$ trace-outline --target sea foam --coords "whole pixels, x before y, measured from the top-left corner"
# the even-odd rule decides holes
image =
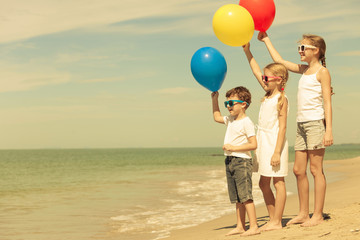
[[[181,180],[176,182],[168,189],[164,189],[163,194],[159,198],[157,203],[146,206],[134,208],[131,212],[128,211],[123,215],[112,217],[113,225],[117,232],[124,233],[134,231],[138,232],[151,233],[154,239],[159,239],[169,236],[172,230],[180,229],[195,226],[201,223],[212,220],[227,214],[235,213],[235,206],[230,204],[227,191],[226,177],[223,170],[212,170],[203,172],[204,179]],[[255,205],[263,202],[262,195],[257,183],[259,178],[258,174],[253,174],[254,187],[253,192]]]

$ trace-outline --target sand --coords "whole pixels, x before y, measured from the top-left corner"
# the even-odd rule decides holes
[[[332,239],[336,240],[353,239],[360,239],[360,157],[344,160],[335,160],[325,161],[324,165],[330,163],[331,167],[327,168],[327,172],[332,171],[343,173],[340,180],[327,185],[327,189],[324,210],[327,219],[321,224],[313,227],[302,227],[298,225],[284,226],[288,221],[298,213],[298,199],[297,194],[292,195],[287,198],[283,220],[284,229],[265,232],[258,235],[247,237],[242,237],[238,235],[230,236],[225,236],[236,224],[235,213],[220,218],[194,227],[173,231],[167,240],[230,240],[242,238],[267,240],[270,239],[289,239],[293,240],[300,239]],[[263,225],[268,219],[268,214],[264,205],[261,205],[256,208],[258,222],[259,226]],[[310,211],[313,211],[313,192],[311,189],[310,194]]]

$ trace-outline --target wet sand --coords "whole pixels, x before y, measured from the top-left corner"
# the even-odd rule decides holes
[[[305,228],[298,225],[285,226],[286,223],[298,213],[298,197],[296,193],[287,198],[283,220],[283,229],[266,232],[263,232],[259,235],[248,237],[246,238],[263,240],[274,239],[322,239],[360,239],[360,164],[360,157],[343,160],[335,160],[325,161],[330,167],[326,168],[326,172],[337,172],[342,174],[342,178],[335,182],[328,183],[324,211],[326,220],[322,224],[312,227]],[[225,236],[236,224],[235,213],[189,228],[173,231],[167,240],[227,240],[243,238],[238,235],[230,236]],[[265,205],[259,205],[256,210],[259,227],[268,221],[268,214]],[[310,192],[310,213],[313,209],[313,201],[314,203],[313,189]],[[313,178],[310,174],[309,178]]]

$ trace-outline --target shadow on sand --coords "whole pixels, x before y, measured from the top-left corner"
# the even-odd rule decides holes
[[[267,223],[270,219],[269,216],[262,216],[264,217],[259,217],[257,218],[258,226],[261,227]],[[293,218],[297,216],[295,215],[284,215],[282,221],[282,227],[286,227],[286,224]],[[212,230],[216,230],[229,229],[236,228],[237,225],[235,223],[234,225],[221,227],[219,228],[214,229]],[[323,217],[325,221],[331,219],[330,215],[329,213],[325,213],[324,212]],[[249,227],[249,222],[247,222],[245,223],[246,231]],[[311,218],[313,214],[310,214],[310,218]]]

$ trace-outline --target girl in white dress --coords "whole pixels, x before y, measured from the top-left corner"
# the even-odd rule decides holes
[[[262,191],[265,203],[271,220],[260,228],[263,232],[282,228],[282,219],[286,198],[286,190],[284,177],[288,175],[288,143],[286,139],[286,128],[288,109],[288,100],[284,92],[285,85],[288,79],[288,72],[285,66],[278,63],[274,63],[267,65],[264,69],[264,76],[259,66],[255,60],[250,50],[250,44],[246,44],[243,48],[248,60],[253,73],[256,78],[266,93],[262,101],[259,114],[257,137],[258,143],[258,147],[256,151],[256,155],[259,167],[260,179],[259,185]],[[273,179],[273,183],[276,190],[276,196],[275,198],[270,186],[271,179]]]

